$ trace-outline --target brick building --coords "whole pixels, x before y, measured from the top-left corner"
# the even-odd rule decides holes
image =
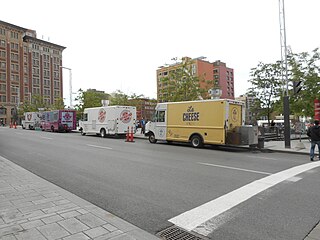
[[[44,101],[46,105],[54,104],[55,101],[63,99],[62,58],[62,53],[65,47],[42,40],[37,38],[36,31],[28,29],[5,22],[0,21],[0,118],[6,125],[17,118],[17,110],[22,103],[31,101],[33,95],[39,95]]]
[[[192,59],[188,57],[184,57],[181,61],[190,61],[192,65],[191,67],[192,73],[200,79],[205,80],[200,82],[200,88],[207,90],[214,87],[220,88],[222,90],[222,94],[220,98],[234,99],[234,70],[226,66],[226,63],[220,61],[210,62],[205,60],[205,57],[201,57]],[[160,103],[166,98],[161,94],[162,90],[167,87],[162,85],[161,80],[169,75],[170,71],[174,71],[182,65],[182,62],[177,62],[167,66],[162,66],[157,69],[157,98]]]
[[[151,120],[154,114],[156,105],[157,105],[157,101],[152,99],[143,98],[139,98],[137,99],[130,99],[129,102],[132,106],[136,106],[137,110],[137,120],[141,120],[142,118],[146,120]]]

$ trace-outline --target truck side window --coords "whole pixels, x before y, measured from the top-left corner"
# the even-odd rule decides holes
[[[83,115],[83,119],[82,120],[84,121],[88,121],[88,113],[84,113]]]
[[[165,111],[159,111],[158,114],[158,122],[165,122]]]

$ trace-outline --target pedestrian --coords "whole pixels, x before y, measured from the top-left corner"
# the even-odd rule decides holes
[[[314,161],[314,154],[316,144],[318,147],[318,152],[320,152],[320,131],[319,120],[315,120],[314,122],[314,126],[310,127],[307,132],[307,137],[308,135],[311,141],[310,156],[310,160],[313,161]]]
[[[140,122],[141,128],[141,134],[144,134],[145,132],[145,120],[142,118]]]

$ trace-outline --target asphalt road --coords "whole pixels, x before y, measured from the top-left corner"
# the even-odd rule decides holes
[[[279,153],[270,153],[252,152],[245,150],[223,148],[219,149],[210,148],[196,149],[184,145],[152,144],[143,139],[135,139],[135,143],[127,143],[124,139],[102,138],[94,136],[82,136],[78,133],[64,134],[16,129],[0,128],[0,155],[67,190],[83,198],[137,226],[154,234],[172,225],[168,220],[185,212],[229,193],[255,181],[296,166],[305,164],[308,160],[307,156]],[[282,182],[254,196],[212,219],[207,224],[210,230],[208,234],[210,239],[303,239],[320,220],[320,188],[319,167],[297,175],[299,176]]]

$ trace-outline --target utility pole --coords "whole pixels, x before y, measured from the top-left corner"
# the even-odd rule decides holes
[[[280,33],[281,55],[282,74],[283,90],[283,104],[284,126],[284,134],[285,148],[291,148],[290,131],[290,108],[289,104],[288,83],[288,74],[287,53],[286,32],[285,19],[285,15],[284,0],[279,0],[279,13]]]

